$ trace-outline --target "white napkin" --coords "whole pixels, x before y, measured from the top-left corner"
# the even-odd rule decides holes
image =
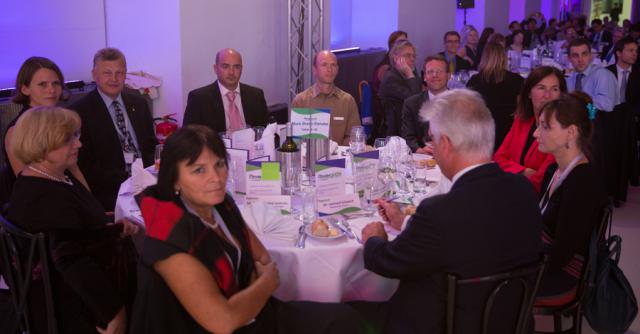
[[[153,185],[157,183],[157,179],[151,173],[144,169],[142,161],[140,158],[137,158],[131,166],[131,174],[130,191],[136,194],[140,193],[142,191],[147,187]]]
[[[337,142],[330,140],[329,146],[330,152],[330,154],[335,154],[338,149],[339,146]]]
[[[263,155],[269,155],[271,161],[275,161],[275,147],[274,140],[275,134],[277,130],[277,123],[272,123],[267,125],[263,132],[261,139],[260,139],[255,142],[253,147],[255,152],[257,147],[262,147]]]
[[[296,238],[300,224],[289,215],[282,215],[279,210],[262,202],[255,202],[252,204],[243,206],[240,210],[247,225],[258,237],[262,236],[282,240],[292,241]]]
[[[394,161],[400,161],[399,159],[404,155],[408,154],[410,151],[410,149],[406,143],[406,141],[403,137],[393,136],[388,139],[387,143],[384,148],[385,154],[389,154],[393,157]]]

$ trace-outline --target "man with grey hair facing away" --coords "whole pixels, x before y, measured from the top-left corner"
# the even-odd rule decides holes
[[[406,218],[395,204],[376,199],[382,217],[389,226],[402,231],[393,241],[389,241],[382,222],[372,222],[362,230],[365,268],[386,277],[400,279],[399,287],[389,301],[381,303],[358,302],[352,303],[370,322],[371,327],[382,333],[443,333],[445,328],[446,272],[461,278],[469,278],[505,272],[538,261],[542,253],[541,234],[542,223],[536,194],[525,177],[503,172],[499,166],[491,161],[495,127],[491,114],[478,93],[465,89],[457,89],[442,93],[431,102],[422,107],[420,114],[429,121],[434,155],[444,175],[452,181],[452,188],[448,193],[424,199],[413,216]],[[484,284],[467,290],[459,289],[456,299],[456,322],[455,333],[480,333],[484,302],[490,291]],[[497,302],[492,313],[500,318],[492,321],[491,333],[513,333],[520,301],[516,304]],[[510,291],[506,293],[518,296],[521,291]]]

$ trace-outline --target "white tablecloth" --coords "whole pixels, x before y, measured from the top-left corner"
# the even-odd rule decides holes
[[[335,240],[319,240],[307,237],[305,249],[295,248],[294,243],[300,222],[289,216],[279,223],[291,224],[291,238],[273,238],[255,231],[279,268],[281,284],[273,295],[285,301],[296,300],[303,300],[327,302],[333,302],[357,300],[378,301],[388,300],[397,288],[398,281],[382,277],[365,269],[363,261],[363,247],[355,240],[348,239],[346,236]],[[127,217],[145,226],[140,211],[133,197],[129,192],[130,178],[121,185],[115,209],[116,220]],[[361,236],[361,230],[367,223],[381,219],[377,216],[359,218],[348,221],[357,235]],[[430,190],[429,195],[446,191],[446,185],[441,189],[446,182],[442,182]],[[398,231],[388,230],[391,236],[397,235]],[[246,221],[250,219],[243,212]],[[141,243],[141,236],[135,242]],[[438,169],[433,172],[441,175]]]

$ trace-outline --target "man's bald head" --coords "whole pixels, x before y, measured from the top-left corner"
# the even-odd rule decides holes
[[[239,83],[242,72],[242,59],[239,52],[231,48],[226,48],[219,51],[216,55],[216,62],[214,65],[214,70],[220,83],[226,88],[230,90],[235,90]]]
[[[330,51],[326,50],[322,50],[316,54],[314,58],[313,69],[313,74],[317,82],[321,84],[333,84],[336,77],[338,73],[338,66],[337,57]]]

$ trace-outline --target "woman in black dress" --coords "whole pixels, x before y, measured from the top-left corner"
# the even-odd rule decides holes
[[[578,282],[583,271],[584,259],[588,251],[588,246],[592,232],[601,218],[602,210],[606,204],[606,195],[589,159],[589,147],[592,130],[591,118],[595,117],[595,110],[590,104],[590,97],[582,93],[573,93],[569,95],[563,95],[560,99],[547,103],[543,108],[539,117],[539,126],[534,134],[538,141],[539,150],[553,155],[556,163],[549,166],[546,173],[541,193],[540,205],[544,226],[542,238],[550,261],[546,269],[538,293],[536,305],[562,305],[574,299]]]
[[[471,65],[471,70],[476,70],[479,64],[481,55],[480,56],[478,48],[479,42],[479,34],[475,27],[471,25],[466,25],[461,29],[462,45],[463,45],[458,51],[458,55],[468,61]]]
[[[513,117],[517,104],[517,97],[525,80],[520,75],[508,71],[507,60],[504,48],[500,45],[495,43],[490,43],[485,47],[479,68],[480,72],[469,79],[467,87],[479,92],[484,99],[494,119],[496,127],[496,131],[494,151],[501,145],[511,126],[513,121]]]
[[[359,315],[347,305],[303,302],[281,302],[270,296],[279,284],[279,273],[265,248],[245,223],[235,203],[225,190],[228,173],[226,149],[219,136],[206,126],[190,125],[175,132],[165,143],[161,159],[157,185],[147,188],[138,199],[146,227],[146,233],[138,274],[139,281],[132,327],[132,333],[279,333],[360,333]]]
[[[114,225],[104,213],[104,208],[68,170],[76,164],[80,142],[80,118],[75,112],[57,107],[38,107],[27,110],[17,122],[13,130],[12,154],[24,164],[25,168],[18,174],[11,197],[8,218],[13,223],[32,233],[45,232],[52,264],[51,277],[55,313],[59,333],[124,333],[126,329],[126,306],[132,304],[135,287],[135,251],[129,236],[137,231],[137,226],[127,221],[121,221]],[[34,274],[29,297],[29,307],[34,333],[46,333],[44,294],[41,278]],[[125,256],[125,251],[129,251],[130,257]]]

